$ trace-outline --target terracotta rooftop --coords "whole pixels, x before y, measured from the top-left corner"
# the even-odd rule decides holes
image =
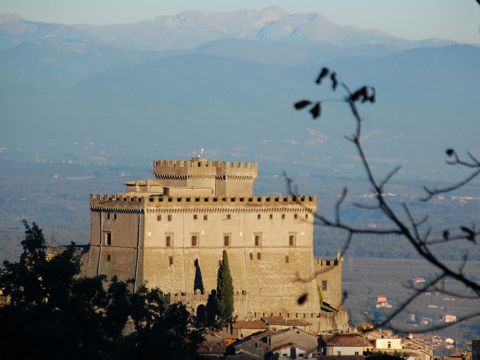
[[[265,330],[268,328],[267,327],[263,321],[257,320],[247,321],[243,320],[239,320],[235,322],[232,325],[234,329],[258,329]]]
[[[365,338],[359,335],[355,334],[336,334],[334,335],[322,336],[323,340],[327,346],[334,346],[355,347],[363,347],[372,346],[372,344]]]

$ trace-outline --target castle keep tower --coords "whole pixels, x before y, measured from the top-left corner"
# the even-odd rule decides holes
[[[235,312],[239,319],[256,318],[275,315],[290,318],[317,319],[322,312],[322,300],[335,307],[341,306],[341,262],[337,259],[329,260],[328,265],[334,271],[326,271],[323,279],[314,277],[314,272],[327,266],[325,260],[315,260],[313,254],[313,224],[317,201],[313,196],[287,196],[259,197],[253,195],[253,185],[258,173],[258,163],[211,161],[204,158],[194,158],[187,161],[157,160],[153,164],[154,179],[127,182],[125,193],[114,195],[90,195],[91,223],[90,248],[87,264],[87,275],[105,274],[109,278],[115,275],[124,280],[134,279],[134,288],[144,285],[159,288],[170,296],[171,301],[183,301],[195,310],[197,306],[206,303],[210,291],[216,287],[216,278],[223,251],[227,251],[233,280]],[[303,293],[309,293],[306,302],[300,306],[296,300]],[[297,276],[308,281],[298,281]]]

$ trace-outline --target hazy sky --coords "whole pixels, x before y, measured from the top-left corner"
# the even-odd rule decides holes
[[[376,28],[400,37],[413,39],[436,38],[452,39],[461,42],[471,42],[480,43],[480,7],[475,0],[330,0],[182,0],[0,0],[0,13],[17,13],[29,19],[70,24],[77,23],[103,24],[122,23],[153,19],[158,15],[168,15],[190,10],[219,11],[228,11],[248,8],[259,9],[269,6],[279,6],[290,12],[319,12],[337,23],[345,25],[353,25],[364,28]]]

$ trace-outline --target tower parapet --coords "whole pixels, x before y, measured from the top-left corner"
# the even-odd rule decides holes
[[[258,163],[254,162],[238,162],[216,161],[207,160],[206,158],[199,157],[188,160],[157,160],[153,162],[153,172],[155,177],[166,187],[195,188],[209,188],[213,190],[215,195],[219,197],[226,196],[243,196],[247,197],[253,195],[253,184],[258,175]]]

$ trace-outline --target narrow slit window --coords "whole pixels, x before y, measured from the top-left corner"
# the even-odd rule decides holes
[[[171,266],[175,263],[174,262],[173,256],[169,256],[168,260],[169,258],[169,266]]]
[[[111,260],[111,256],[109,253],[107,256],[107,262],[110,262]]]
[[[225,234],[224,237],[224,246],[227,247],[231,246],[231,238],[229,234]]]
[[[162,220],[162,216],[161,215],[157,215],[157,221],[161,221]]]
[[[257,214],[257,219],[261,219],[261,214]]]
[[[198,219],[198,215],[196,214],[194,214],[193,217],[194,220],[197,220]]]
[[[254,237],[254,242],[255,246],[261,246],[261,235],[257,234]]]
[[[192,235],[191,237],[191,241],[192,247],[197,247],[198,245],[198,235]]]
[[[294,246],[295,244],[295,239],[296,241],[295,237],[296,238],[294,234],[289,234],[289,246]]]
[[[167,218],[168,221],[172,221],[172,215],[168,215]]]
[[[249,254],[250,260],[253,260],[253,253],[251,253]]]
[[[323,280],[321,283],[321,290],[323,291],[327,291],[328,289],[328,284],[326,280]]]
[[[173,239],[172,235],[170,234],[169,234],[165,236],[165,243],[166,247],[172,247]]]
[[[283,219],[285,219],[285,214],[282,214],[281,217]]]
[[[261,260],[262,256],[261,253],[257,253],[257,260]]]
[[[298,214],[294,214],[294,219],[297,219],[298,218]]]
[[[204,221],[207,221],[208,219],[208,215],[204,215],[203,218]]]
[[[107,245],[111,245],[112,243],[112,236],[111,232],[105,232],[104,235],[104,244]]]
[[[289,257],[287,254],[285,257],[285,263],[289,263]]]

